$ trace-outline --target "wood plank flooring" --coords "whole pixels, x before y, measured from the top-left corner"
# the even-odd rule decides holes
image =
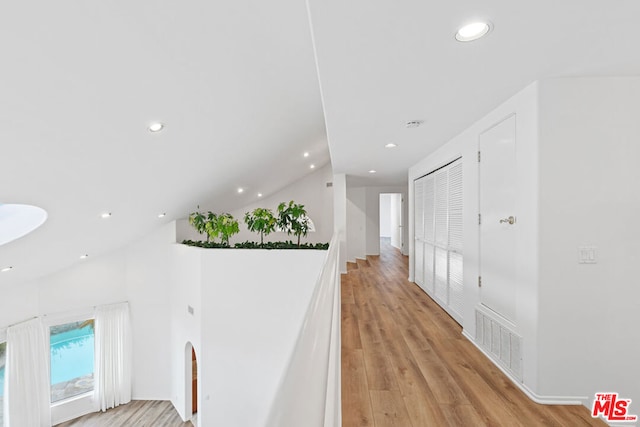
[[[461,334],[462,328],[418,287],[408,281],[408,260],[383,240],[380,256],[372,257],[349,265],[347,274],[342,275],[342,404],[344,427],[374,426],[378,427],[397,426],[405,427],[444,426],[459,427],[474,426],[605,426],[604,422],[591,418],[589,411],[581,406],[553,406],[536,404],[525,395],[471,343]]]
[[[187,426],[192,427],[191,422],[183,422],[170,401],[133,401],[128,404],[119,406],[103,413],[99,412],[91,414],[63,423],[57,425],[56,427],[118,427],[122,426],[133,427],[174,427]]]

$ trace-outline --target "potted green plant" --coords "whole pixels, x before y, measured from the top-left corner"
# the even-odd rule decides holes
[[[270,209],[262,208],[257,208],[250,212],[245,213],[244,220],[249,230],[253,232],[258,232],[260,235],[260,245],[264,246],[263,237],[269,234],[275,230],[277,221]]]
[[[293,200],[287,204],[283,202],[278,205],[278,217],[277,222],[278,228],[285,232],[289,235],[294,234],[297,238],[297,244],[300,248],[300,240],[301,236],[306,237],[310,227],[310,220],[304,207],[302,204],[295,204]]]
[[[210,239],[210,235],[208,231],[211,221],[215,218],[215,214],[210,211],[206,214],[199,212],[195,212],[191,213],[188,220],[190,225],[192,225],[196,231],[200,234],[205,234],[208,243]]]
[[[192,213],[189,217],[189,223],[195,228],[198,233],[206,235],[207,243],[212,242],[216,238],[220,238],[221,244],[224,247],[229,247],[229,237],[239,232],[239,228],[238,221],[233,218],[233,216],[227,213],[217,214],[210,211],[205,215],[204,213],[196,212]]]
[[[229,248],[229,237],[239,232],[239,224],[230,213],[222,213],[224,214],[214,215],[212,219],[210,228],[207,229],[207,233],[213,238],[219,237],[222,245]]]

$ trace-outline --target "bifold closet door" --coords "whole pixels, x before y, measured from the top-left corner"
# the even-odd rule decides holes
[[[459,159],[414,181],[415,208],[414,213],[415,226],[414,241],[415,282],[422,288],[460,323],[462,322],[464,290],[463,285],[463,256],[462,201],[462,161]]]
[[[415,283],[424,288],[424,273],[423,264],[424,260],[423,256],[424,242],[424,179],[419,179],[414,182],[414,269]]]
[[[458,162],[449,168],[448,205],[448,223],[449,237],[448,241],[449,259],[449,276],[448,280],[449,288],[449,306],[455,319],[457,316],[462,320],[464,295],[463,282],[463,197],[462,163]]]

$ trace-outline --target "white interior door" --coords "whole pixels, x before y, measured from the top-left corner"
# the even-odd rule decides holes
[[[481,303],[515,323],[517,287],[515,261],[517,218],[515,210],[516,188],[515,178],[516,174],[516,163],[515,159],[516,147],[516,116],[512,115],[480,135],[479,142],[480,154],[479,158],[480,204],[481,223],[480,228],[480,247]]]
[[[403,219],[403,208],[404,200],[403,196],[400,192],[398,195],[397,193],[398,215],[398,220],[399,246],[402,253],[404,253],[404,244],[405,246],[404,237],[404,229],[405,225]]]

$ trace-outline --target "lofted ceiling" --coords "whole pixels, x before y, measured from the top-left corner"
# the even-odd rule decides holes
[[[593,1],[415,1],[314,0],[236,1],[57,1],[30,0],[4,4],[0,16],[0,203],[34,204],[47,210],[49,217],[43,226],[27,236],[0,247],[0,267],[14,266],[12,271],[0,274],[0,286],[22,282],[80,263],[79,255],[99,256],[123,246],[174,218],[183,218],[199,206],[218,211],[232,210],[256,201],[258,191],[266,196],[311,172],[310,163],[320,167],[331,160],[334,170],[363,185],[406,185],[408,168],[532,81],[546,77],[588,75],[639,75],[640,67],[635,19],[640,15],[638,0]],[[453,35],[461,25],[479,19],[489,19],[495,27],[484,39],[459,44]],[[155,120],[165,124],[163,132],[151,133],[146,127]],[[423,121],[417,129],[404,127],[409,120]],[[397,143],[396,149],[383,148],[386,143]],[[112,212],[110,219],[100,218],[102,212]]]

